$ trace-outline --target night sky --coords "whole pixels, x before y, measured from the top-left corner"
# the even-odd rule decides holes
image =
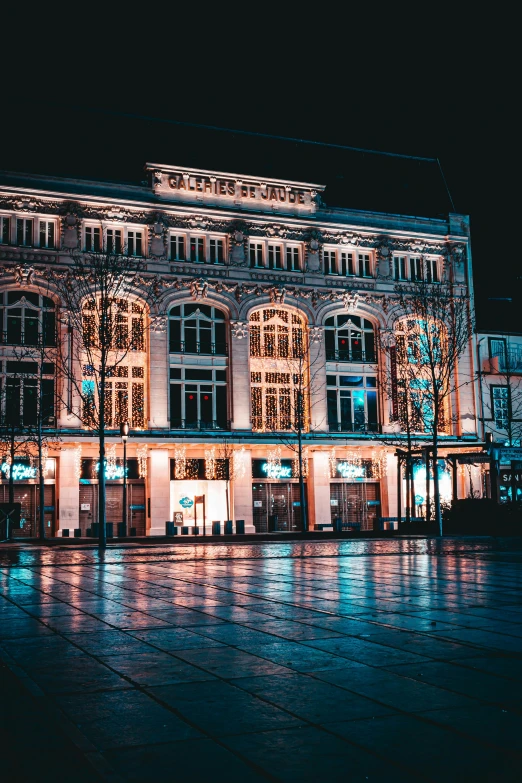
[[[386,208],[389,185],[401,177],[393,159],[381,159],[384,168],[370,155],[351,155],[324,148],[202,130],[161,122],[171,120],[369,149],[439,159],[456,211],[470,215],[478,322],[483,328],[521,330],[522,273],[517,251],[518,161],[514,100],[516,84],[508,43],[495,33],[496,18],[486,20],[480,30],[476,19],[447,15],[384,19],[377,30],[371,12],[364,25],[347,14],[337,18],[311,15],[279,21],[269,37],[266,16],[257,8],[229,18],[214,10],[195,38],[186,27],[186,16],[159,28],[134,47],[123,27],[114,48],[99,42],[84,62],[85,44],[49,46],[40,43],[32,53],[32,84],[37,84],[40,68],[46,75],[40,89],[4,91],[0,165],[2,169],[140,182],[145,161],[219,169],[223,162],[238,160],[239,173],[287,178],[302,170],[302,178],[322,182],[321,163],[334,188],[355,208]],[[421,176],[414,163],[404,163],[409,172],[398,190],[404,196],[397,211],[441,212],[451,209],[439,176]],[[513,297],[514,302],[491,301],[490,297]]]

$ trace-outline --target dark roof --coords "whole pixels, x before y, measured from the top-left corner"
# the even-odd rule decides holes
[[[136,117],[98,113],[69,109],[63,111],[39,109],[35,114],[25,110],[3,126],[4,139],[0,152],[0,169],[93,180],[127,182],[139,185],[145,178],[143,167],[146,161],[255,176],[326,184],[324,200],[328,206],[428,217],[443,216],[453,209],[437,159],[407,157],[282,139]]]

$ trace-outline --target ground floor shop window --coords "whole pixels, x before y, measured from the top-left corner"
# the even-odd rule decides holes
[[[342,529],[377,530],[377,518],[381,516],[380,505],[380,487],[378,482],[340,482],[330,483],[330,507],[332,524],[336,527],[336,520],[341,520]]]
[[[289,532],[302,530],[302,522],[299,486],[298,482],[254,482],[253,487],[253,520],[256,533],[273,532]]]
[[[38,535],[39,504],[39,484],[20,484],[16,483],[14,489],[14,503],[21,503],[21,514],[20,527],[12,529],[12,538],[30,538]],[[55,484],[46,484],[44,491],[44,520],[46,536],[52,536],[55,532]],[[0,487],[0,503],[9,503],[9,488],[6,482],[1,482]]]

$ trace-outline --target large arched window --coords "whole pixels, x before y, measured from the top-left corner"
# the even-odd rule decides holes
[[[227,355],[226,329],[226,318],[224,312],[215,307],[198,303],[188,303],[172,307],[169,313],[169,353],[182,353],[212,355]]]
[[[83,357],[82,394],[84,402],[83,417],[84,423],[89,424],[93,422],[99,378],[101,349],[108,350],[109,354],[106,366],[105,391],[105,427],[110,428],[116,427],[125,422],[129,422],[132,428],[144,428],[146,421],[146,363],[145,314],[144,307],[141,303],[119,298],[113,300],[107,317],[108,323],[106,331],[100,328],[101,312],[102,308],[98,300],[91,299],[85,302],[83,309]]]
[[[328,318],[325,322],[325,337],[326,359],[334,361],[363,362],[375,362],[376,358],[374,329],[370,321],[361,317],[349,314],[340,314]]]
[[[305,321],[299,314],[282,308],[266,308],[254,312],[250,317],[250,361],[252,404],[252,426],[255,431],[285,431],[308,428],[309,367],[308,346]]]
[[[39,293],[22,290],[11,290],[0,293],[0,342],[6,345],[25,346],[36,346],[42,344],[46,346],[54,346],[56,342],[56,330],[55,305],[52,299]]]

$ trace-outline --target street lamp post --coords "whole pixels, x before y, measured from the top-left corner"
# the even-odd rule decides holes
[[[126,449],[129,432],[129,426],[128,422],[120,423],[120,434],[123,445],[123,500],[122,523],[121,537],[127,537],[127,459]]]

